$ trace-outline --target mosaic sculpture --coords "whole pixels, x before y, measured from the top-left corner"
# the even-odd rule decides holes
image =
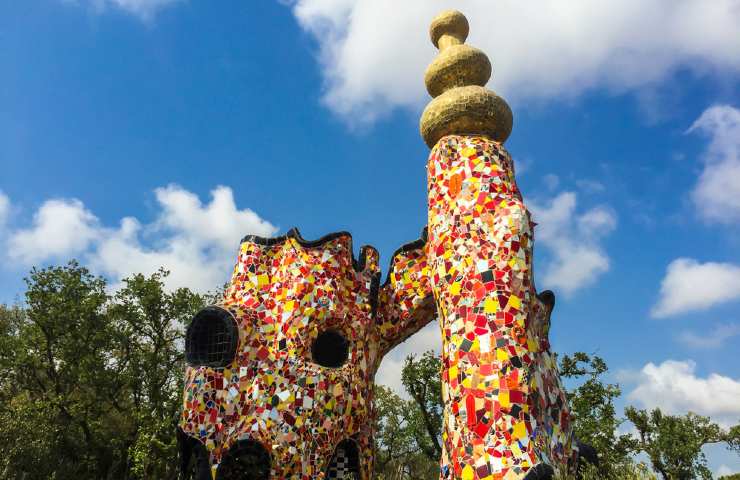
[[[514,178],[514,164],[502,145],[512,130],[512,114],[505,101],[484,87],[492,74],[486,54],[465,44],[469,24],[461,13],[450,10],[435,18],[429,32],[440,53],[426,71],[425,82],[433,99],[423,113],[420,125],[422,136],[431,149],[428,161],[428,234],[393,253],[386,281],[381,285],[377,250],[365,245],[354,259],[350,234],[342,231],[312,242],[302,238],[296,229],[279,238],[246,237],[242,242],[236,266],[221,303],[204,309],[193,320],[186,337],[187,366],[183,405],[178,432],[183,472],[195,479],[371,479],[373,464],[373,380],[384,354],[437,317],[442,335],[442,397],[445,404],[440,479],[487,480],[542,479],[574,470],[579,451],[572,433],[568,404],[558,374],[555,356],[549,350],[548,333],[554,297],[551,292],[536,293],[532,270],[533,226]]]
[[[513,161],[502,145],[512,130],[512,113],[504,100],[484,87],[491,75],[491,65],[484,52],[464,44],[469,29],[466,17],[452,10],[435,17],[430,28],[431,40],[441,51],[426,71],[425,82],[433,99],[422,114],[420,128],[423,138],[432,149],[428,161],[428,235],[427,256],[442,334],[444,424],[441,478],[461,478],[465,480],[537,478],[550,476],[554,470],[569,471],[577,453],[574,447],[567,401],[548,342],[549,318],[555,299],[550,291],[537,296],[532,272],[533,224],[515,182]]]
[[[304,240],[295,229],[283,237],[267,238],[248,236],[242,242],[237,263],[221,305],[206,308],[195,317],[186,337],[187,367],[183,411],[179,426],[183,466],[199,480],[257,478],[294,479],[370,479],[372,470],[372,397],[374,377],[384,354],[434,318],[434,304],[430,293],[422,240],[406,245],[393,254],[388,280],[381,286],[377,250],[362,246],[359,260],[353,259],[351,235],[342,231],[312,242]]]

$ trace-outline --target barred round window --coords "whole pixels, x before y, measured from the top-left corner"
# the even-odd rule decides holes
[[[223,367],[230,363],[234,358],[236,351],[238,339],[238,331],[232,315],[225,309],[214,306],[209,306],[197,313],[187,330],[185,347],[186,353],[186,361],[193,366]]]
[[[260,443],[253,440],[239,441],[236,445],[231,447],[224,457],[217,471],[217,480],[269,480],[271,461],[269,452]]]
[[[312,353],[313,361],[322,366],[332,368],[339,368],[347,361],[349,354],[349,345],[347,339],[339,332],[335,330],[328,330],[319,334],[312,344]]]

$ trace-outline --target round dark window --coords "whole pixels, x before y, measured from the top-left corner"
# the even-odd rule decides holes
[[[349,345],[347,339],[339,332],[335,330],[329,330],[320,333],[314,341],[311,349],[313,361],[322,366],[332,368],[339,368],[347,361],[349,354]]]
[[[196,314],[187,330],[185,350],[187,363],[193,366],[223,367],[229,364],[234,358],[236,351],[238,339],[238,332],[235,321],[230,313],[221,307],[211,306],[205,308]]]
[[[258,442],[251,440],[241,441],[231,447],[224,457],[217,470],[216,480],[268,480],[270,475],[271,461],[269,452]]]

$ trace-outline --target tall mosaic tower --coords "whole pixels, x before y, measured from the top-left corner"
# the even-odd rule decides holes
[[[472,480],[549,478],[553,472],[571,470],[575,457],[568,406],[548,341],[549,320],[555,299],[551,292],[537,294],[532,276],[533,225],[515,180],[513,160],[503,146],[512,129],[512,111],[503,99],[485,88],[493,70],[484,52],[465,44],[469,28],[467,19],[458,11],[447,11],[433,19],[430,29],[431,40],[440,51],[425,73],[426,90],[434,97],[423,112],[420,123],[421,134],[431,150],[427,163],[428,185],[428,227],[427,260],[442,336],[444,424],[441,478]]]

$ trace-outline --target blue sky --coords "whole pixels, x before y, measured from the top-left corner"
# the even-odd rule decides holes
[[[506,145],[516,162],[518,183],[537,222],[535,260],[538,289],[553,288],[557,297],[551,340],[557,352],[589,351],[603,356],[624,388],[624,403],[679,412],[695,410],[726,424],[740,419],[740,104],[740,1],[624,1],[598,7],[584,0],[535,7],[514,2],[466,1],[314,0],[285,1],[107,0],[28,0],[0,4],[0,302],[12,302],[24,293],[22,279],[32,265],[48,265],[76,257],[115,284],[122,276],[164,265],[172,270],[171,284],[206,290],[226,282],[240,237],[248,233],[274,235],[297,225],[307,239],[333,231],[350,230],[357,246],[370,243],[381,251],[383,266],[397,246],[416,238],[426,221],[425,146],[418,133],[418,117],[427,99],[422,72],[435,53],[425,30],[437,11],[454,6],[468,15],[471,25],[469,43],[487,51],[495,68],[490,87],[505,96],[515,112],[514,130]],[[391,353],[377,380],[398,387],[397,368],[406,353],[437,347],[438,333],[432,325]],[[714,471],[740,471],[738,458],[716,447],[708,450]]]

